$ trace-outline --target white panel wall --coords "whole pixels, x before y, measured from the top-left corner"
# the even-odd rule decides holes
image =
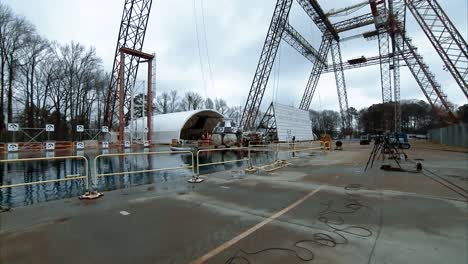
[[[283,104],[274,103],[274,108],[276,119],[277,125],[278,137],[279,141],[290,141],[293,135],[296,137],[296,141],[305,140],[311,140],[315,139],[312,130],[312,123],[310,119],[310,116],[308,111],[298,109],[291,106],[281,105]]]

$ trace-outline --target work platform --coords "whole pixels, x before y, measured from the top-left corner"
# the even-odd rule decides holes
[[[367,172],[363,170],[372,146],[360,146],[356,143],[344,144],[344,150],[303,155],[289,160],[290,165],[276,171],[247,174],[240,170],[218,172],[204,176],[206,182],[196,185],[186,183],[187,176],[181,176],[168,183],[158,183],[111,191],[99,200],[85,201],[74,198],[36,204],[31,206],[14,208],[9,212],[0,213],[0,263],[78,263],[229,263],[233,264],[256,263],[428,263],[468,263],[468,227],[467,222],[468,208],[466,199],[435,180],[426,172],[422,173],[383,171],[376,166]],[[468,153],[434,149],[433,145],[417,144],[408,153],[409,157],[424,159],[424,168],[467,190]]]

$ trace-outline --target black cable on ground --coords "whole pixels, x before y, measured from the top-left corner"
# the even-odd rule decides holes
[[[0,205],[0,213],[7,212],[11,211],[11,208],[9,207],[5,207]]]
[[[422,167],[423,173],[422,174],[427,177],[438,183],[442,185],[461,196],[468,200],[468,190],[464,189],[464,188],[441,176],[430,170],[423,167],[423,169]],[[408,159],[408,161],[415,163],[413,160]],[[423,172],[427,172],[428,173],[425,173]],[[427,175],[430,174],[432,175]]]
[[[460,186],[449,180],[444,178],[444,177],[439,175],[432,171],[426,168],[423,168],[423,171],[425,171],[446,182],[455,187],[461,191],[468,194],[468,190]]]
[[[353,225],[342,227],[345,223],[344,218],[339,214],[352,214],[364,208],[372,209],[358,200],[359,196],[354,192],[359,191],[363,186],[359,184],[350,184],[344,187],[346,197],[343,205],[344,209],[334,209],[335,202],[332,199],[321,204],[327,207],[319,213],[317,219],[331,229],[328,231],[314,233],[311,239],[305,239],[297,241],[293,245],[294,249],[282,247],[272,247],[266,248],[256,251],[250,252],[240,249],[233,256],[226,260],[225,264],[253,264],[249,258],[258,255],[265,254],[269,252],[279,251],[292,253],[297,259],[303,262],[309,262],[315,259],[315,253],[304,245],[308,243],[320,246],[333,247],[350,243],[346,235],[352,235],[360,237],[371,237],[373,233],[370,229],[361,226]],[[307,253],[307,257],[300,254],[300,250]]]
[[[379,240],[382,228],[383,228],[383,215],[382,206],[379,206],[379,213],[378,211],[379,219],[377,233],[376,237],[373,243],[371,251],[369,255],[367,264],[370,264],[376,248],[377,242]],[[375,173],[373,177],[374,183],[374,188],[377,190],[379,190],[380,200],[383,201],[383,195],[382,188],[379,188],[381,187],[377,185],[377,178]]]

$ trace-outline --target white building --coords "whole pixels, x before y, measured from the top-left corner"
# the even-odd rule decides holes
[[[152,143],[161,144],[170,144],[174,140],[180,141],[181,140],[195,140],[199,139],[204,131],[211,132],[218,122],[224,118],[224,116],[215,110],[207,109],[200,109],[202,110],[197,110],[163,114],[156,115],[152,116]],[[144,131],[147,123],[146,117],[142,117],[137,119],[129,124],[127,128],[128,132],[134,131],[133,134],[144,135]]]
[[[317,138],[312,129],[312,124],[309,112],[305,110],[298,109],[291,106],[283,105],[275,102],[270,104],[261,121],[258,130],[261,132],[270,140],[287,141],[291,141],[293,137],[298,141],[316,140]]]

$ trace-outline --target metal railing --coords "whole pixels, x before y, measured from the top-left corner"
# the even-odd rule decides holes
[[[280,142],[269,144],[249,144],[250,149],[251,148],[258,148],[262,147],[271,148],[269,149],[275,148],[277,153],[282,152],[289,152],[287,153],[305,151],[322,149],[322,146],[323,142],[321,141],[301,141],[299,142]],[[299,147],[304,145],[304,144],[312,146],[313,144],[314,143],[319,143],[321,147],[314,147],[298,148],[299,145]],[[281,150],[280,147],[282,146],[290,148],[286,150]]]
[[[279,169],[285,167],[289,165],[289,163],[282,163],[277,166],[275,165],[282,160],[278,160],[278,153],[292,153],[294,154],[300,152],[312,151],[319,150],[323,150],[322,141],[297,141],[295,142],[278,142],[267,144],[252,144],[251,145],[249,141],[249,170],[254,171],[260,169],[264,169],[266,171],[271,171]],[[250,151],[258,151],[275,152],[275,162],[261,166],[253,166],[252,162],[250,159]],[[273,169],[266,169],[264,168],[273,166]],[[293,158],[295,157],[293,154]]]
[[[0,160],[0,163],[5,164],[9,163],[32,162],[38,161],[57,160],[68,160],[79,159],[84,161],[84,175],[75,174],[71,175],[65,175],[65,178],[59,179],[44,180],[40,181],[20,183],[16,184],[0,185],[0,189],[5,188],[9,188],[16,187],[33,185],[49,183],[66,181],[84,179],[86,191],[90,190],[89,189],[89,185],[88,164],[88,159],[83,156],[62,156],[58,157],[48,157],[32,158],[14,159],[4,160]]]
[[[127,153],[123,153],[105,154],[97,155],[94,159],[94,181],[93,187],[97,187],[97,183],[98,177],[114,176],[127,175],[142,173],[148,173],[153,172],[174,170],[185,169],[192,169],[192,175],[196,174],[195,173],[194,168],[195,168],[194,163],[194,156],[193,152],[189,151],[161,151],[157,152],[149,152]],[[99,158],[108,157],[118,157],[137,156],[146,155],[144,156],[155,155],[161,155],[164,154],[191,154],[192,165],[186,164],[182,166],[174,167],[160,168],[139,170],[133,171],[116,172],[104,173],[98,173],[97,168],[97,162]]]
[[[231,163],[243,161],[247,161],[250,162],[250,152],[251,148],[247,147],[236,147],[234,148],[228,148],[208,149],[203,149],[198,151],[196,155],[197,167],[197,175],[200,175],[200,167],[208,166],[213,165]],[[248,156],[249,157],[240,159],[224,161],[206,163],[200,164],[199,159],[199,154],[203,152],[208,152],[227,151],[233,151],[235,150],[248,151]]]

